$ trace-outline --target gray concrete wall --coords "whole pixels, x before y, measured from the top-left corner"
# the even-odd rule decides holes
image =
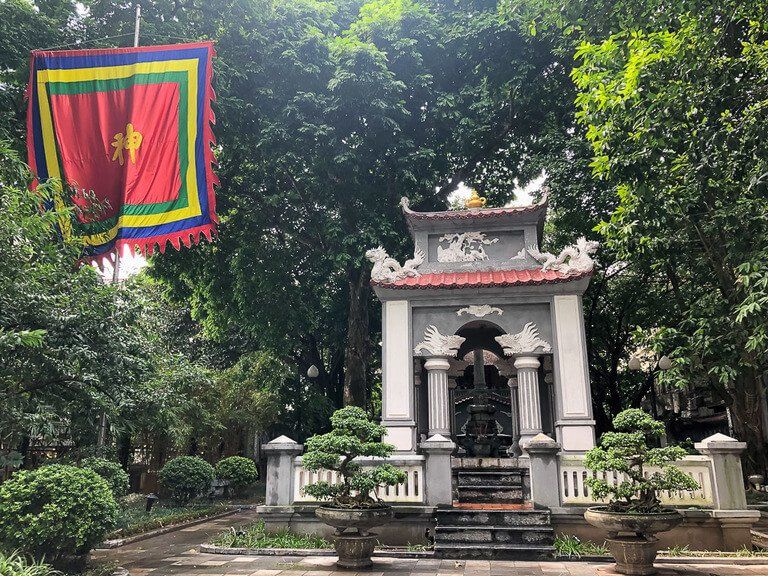
[[[520,332],[526,323],[534,321],[539,331],[539,336],[549,343],[553,344],[551,315],[549,303],[498,304],[492,300],[473,294],[464,295],[463,301],[441,306],[420,306],[412,308],[412,330],[414,346],[424,340],[424,335],[428,326],[435,325],[442,335],[452,335],[468,323],[479,320],[492,323],[498,326],[506,333],[513,334]],[[489,304],[502,310],[502,315],[495,313],[479,318],[468,314],[457,315],[457,311],[471,304],[476,305]]]
[[[403,506],[395,505],[395,520],[389,524],[373,529],[372,532],[378,535],[379,542],[385,545],[398,546],[405,546],[409,544],[428,544],[425,535],[427,530],[434,531],[434,523],[435,507],[425,506]],[[295,533],[304,534],[318,534],[328,539],[335,533],[333,528],[320,522],[314,515],[315,505],[298,506],[280,507],[258,506],[257,511],[259,519],[264,520],[266,528],[271,531],[287,527]]]

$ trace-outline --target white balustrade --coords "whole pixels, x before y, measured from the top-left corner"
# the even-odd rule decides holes
[[[421,503],[425,502],[424,493],[424,456],[418,455],[387,458],[362,458],[358,459],[364,470],[385,463],[391,464],[406,473],[406,480],[402,484],[380,488],[377,495],[380,500],[391,503]],[[322,481],[333,483],[341,482],[338,472],[325,470],[317,471],[310,471],[305,469],[302,464],[302,457],[295,457],[294,462],[294,480],[293,503],[307,502],[306,503],[317,501],[312,497],[303,493],[301,488]]]
[[[625,475],[612,472],[591,472],[585,468],[583,455],[561,455],[560,460],[560,497],[562,504],[577,504],[581,505],[602,503],[606,500],[597,500],[592,497],[589,489],[585,482],[589,477],[595,477],[603,479],[616,486],[626,479]],[[683,506],[714,507],[714,494],[712,482],[711,459],[706,456],[686,456],[683,460],[673,463],[694,479],[700,487],[695,491],[663,491],[660,495],[661,504],[672,506]],[[649,467],[643,472],[646,476],[661,470],[657,468]]]

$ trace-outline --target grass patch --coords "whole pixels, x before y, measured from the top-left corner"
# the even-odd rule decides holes
[[[557,556],[561,556],[569,558],[587,556],[605,556],[609,555],[609,551],[605,545],[601,545],[590,541],[583,541],[575,536],[562,534],[555,537],[554,545]]]
[[[145,502],[122,503],[116,531],[109,534],[107,539],[121,538],[146,532],[163,527],[209,516],[224,512],[228,508],[221,504],[198,507],[178,507],[155,505],[149,513],[145,511]]]
[[[252,548],[307,549],[323,549],[332,548],[331,543],[319,536],[307,534],[300,535],[294,533],[287,529],[270,532],[266,531],[264,520],[240,529],[232,528],[228,531],[214,537],[210,542],[217,546],[233,548]]]

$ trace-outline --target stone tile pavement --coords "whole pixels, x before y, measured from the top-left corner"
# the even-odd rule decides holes
[[[371,570],[359,573],[337,570],[334,557],[304,557],[238,556],[204,554],[197,552],[197,545],[208,540],[212,535],[227,529],[253,520],[253,512],[244,512],[111,550],[94,551],[94,557],[114,560],[127,569],[132,576],[176,576],[241,576],[366,576],[608,576],[614,574],[610,564],[579,562],[529,562],[507,561],[375,558],[375,565]],[[711,565],[697,564],[675,565],[667,564],[659,565],[661,576],[768,576],[768,559],[764,565],[741,566],[730,564]]]

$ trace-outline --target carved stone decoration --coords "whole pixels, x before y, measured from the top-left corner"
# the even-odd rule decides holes
[[[495,340],[502,346],[504,353],[508,356],[516,354],[531,354],[540,349],[544,353],[548,353],[552,350],[551,345],[540,337],[537,326],[532,322],[528,322],[518,334],[506,334],[496,337]]]
[[[425,261],[425,254],[421,251],[417,249],[414,253],[414,258],[407,260],[402,266],[393,258],[389,256],[382,246],[368,250],[365,254],[366,258],[373,263],[373,268],[371,274],[371,279],[375,282],[384,282],[386,283],[395,282],[406,277],[413,277],[421,274],[416,269]]]
[[[437,356],[442,356],[455,357],[459,348],[466,338],[455,335],[442,335],[435,325],[429,325],[425,331],[425,335],[424,340],[415,347],[414,352],[418,354],[420,351],[425,350],[431,354]]]
[[[589,241],[584,237],[580,237],[577,241],[575,245],[569,246],[563,249],[557,257],[551,253],[545,252],[540,252],[534,247],[528,247],[528,252],[532,257],[542,264],[542,271],[552,270],[573,275],[588,272],[592,270],[594,266],[594,262],[591,257],[597,250],[599,243],[595,241]]]
[[[519,252],[514,255],[516,256],[511,257],[510,260],[525,260],[526,258],[526,248],[524,247],[522,248],[521,248]]]
[[[459,309],[456,313],[458,317],[464,314],[472,315],[476,317],[481,318],[491,314],[495,314],[502,315],[503,313],[502,309],[485,304],[483,305],[472,305]]]
[[[439,238],[439,244],[447,242],[449,244],[445,248],[439,245],[437,246],[437,258],[438,262],[469,262],[480,261],[489,259],[484,247],[498,242],[499,238],[487,239],[485,234],[480,232],[466,232],[462,233],[446,234]]]

